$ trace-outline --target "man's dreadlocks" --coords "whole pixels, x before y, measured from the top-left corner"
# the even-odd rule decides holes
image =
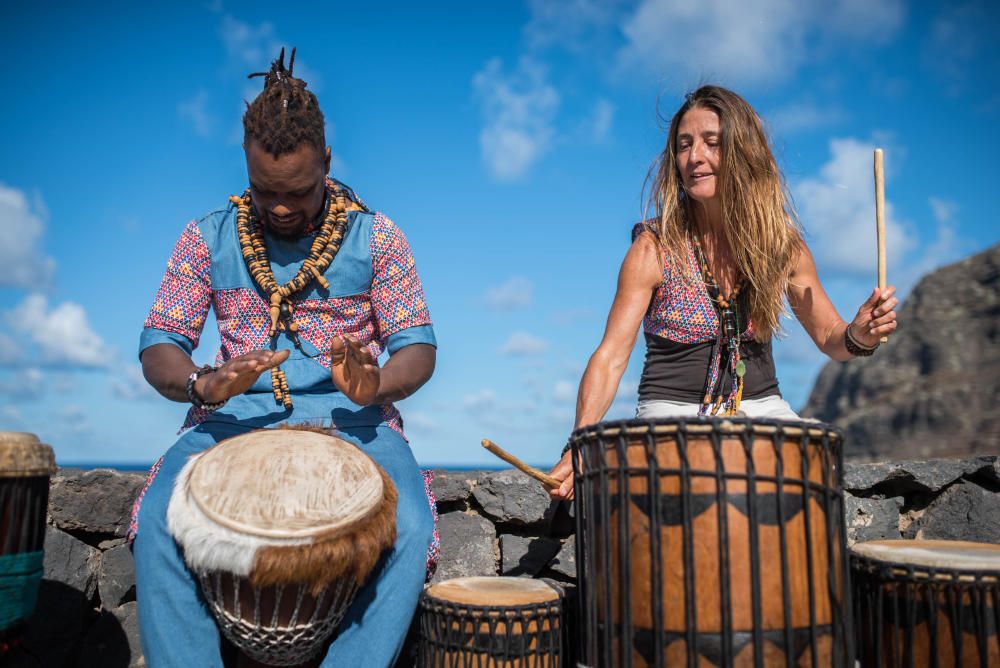
[[[303,143],[309,143],[322,153],[326,146],[323,114],[315,95],[306,89],[306,82],[292,76],[295,54],[295,49],[292,50],[288,68],[284,66],[284,48],[282,48],[279,58],[273,61],[269,71],[250,74],[248,78],[264,76],[264,90],[247,107],[243,120],[245,142],[252,139],[258,142],[264,149],[275,157],[292,152]]]

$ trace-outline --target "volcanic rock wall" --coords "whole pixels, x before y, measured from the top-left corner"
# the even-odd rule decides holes
[[[144,480],[143,474],[101,470],[87,471],[63,469],[52,479],[45,550],[45,572],[36,611],[28,626],[26,646],[5,665],[25,667],[77,668],[145,666],[139,642],[132,555],[124,539],[131,505]],[[539,484],[518,472],[509,470],[494,472],[438,472],[431,486],[437,498],[442,549],[434,581],[465,575],[508,575],[551,578],[572,587],[576,577],[574,523],[568,505],[552,503]],[[1000,458],[992,456],[972,459],[849,465],[844,469],[848,542],[885,538],[936,538],[1000,542]]]

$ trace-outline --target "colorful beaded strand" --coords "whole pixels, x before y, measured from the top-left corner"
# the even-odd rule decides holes
[[[711,415],[717,415],[724,404],[724,415],[733,415],[738,411],[742,396],[745,365],[741,357],[739,347],[739,335],[738,310],[735,302],[746,282],[740,277],[729,296],[724,295],[714,275],[709,266],[697,235],[691,230],[689,237],[710,299],[716,307],[719,321],[719,334],[717,350],[713,356],[712,366],[699,414],[704,415],[711,405]],[[728,397],[724,395],[721,387],[716,391],[716,386],[721,378],[721,350],[724,343],[728,349],[727,365],[733,380],[733,387]],[[726,331],[729,320],[725,316],[729,312],[734,322],[733,331]]]

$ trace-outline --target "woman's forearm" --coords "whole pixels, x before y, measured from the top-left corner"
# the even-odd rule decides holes
[[[610,359],[600,348],[590,359],[581,381],[577,401],[576,417],[574,429],[599,422],[610,407],[627,364],[627,357],[623,362]]]

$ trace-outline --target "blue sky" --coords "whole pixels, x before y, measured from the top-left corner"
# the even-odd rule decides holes
[[[478,444],[486,436],[532,463],[553,462],[572,427],[576,388],[585,363],[600,339],[631,226],[642,214],[644,179],[664,140],[665,124],[685,92],[704,82],[718,82],[742,93],[765,118],[826,287],[843,316],[852,314],[875,282],[872,148],[886,149],[890,280],[907,293],[923,273],[995,244],[1000,237],[994,205],[1000,113],[1000,11],[995,3],[713,1],[408,3],[326,3],[314,6],[222,1],[208,4],[66,3],[59,8],[7,3],[0,12],[5,58],[0,169],[0,429],[34,431],[55,448],[59,462],[150,462],[171,444],[186,407],[163,400],[144,384],[136,357],[137,338],[173,244],[186,222],[221,205],[246,185],[240,122],[243,104],[261,85],[244,76],[266,68],[281,46],[298,46],[296,69],[321,99],[334,158],[333,173],[404,229],[416,254],[440,345],[436,375],[418,394],[400,404],[416,456],[423,464],[497,464]],[[775,347],[782,390],[793,406],[801,407],[824,360],[792,320]],[[644,350],[640,340],[609,417],[632,414]],[[211,361],[218,336],[205,335],[195,361]]]

